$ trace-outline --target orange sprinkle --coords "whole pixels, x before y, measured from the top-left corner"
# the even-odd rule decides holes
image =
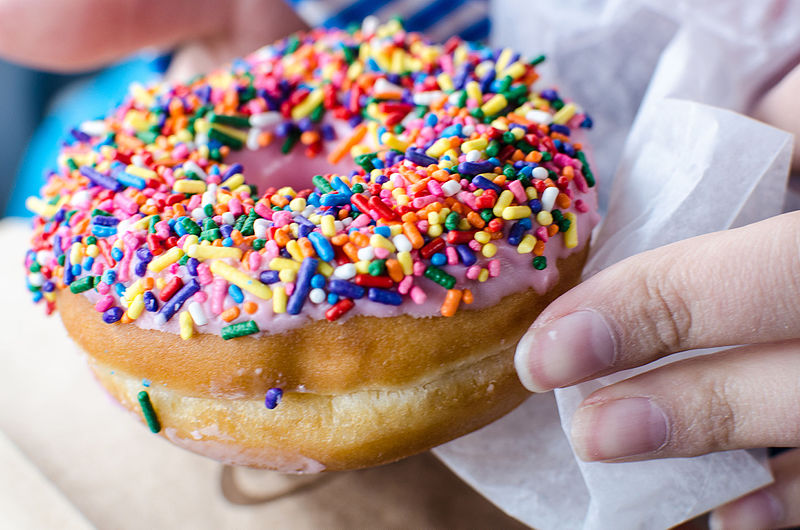
[[[534,247],[533,252],[536,256],[540,256],[544,253],[545,246],[544,242],[540,240],[539,240],[535,243]]]
[[[243,237],[240,231],[235,229],[231,232],[230,237],[233,241],[236,246],[241,245],[243,242]]]
[[[562,192],[563,193],[559,193],[556,199],[556,203],[561,209],[565,209],[569,208],[571,204],[571,200],[568,195]]]
[[[155,284],[155,282],[154,278],[150,277],[146,277],[145,279],[144,277],[144,286],[145,290],[152,290]]]
[[[359,261],[358,252],[358,248],[351,241],[342,246],[343,251],[348,258],[354,263]]]
[[[332,164],[336,164],[356,145],[361,142],[367,132],[367,127],[364,122],[357,127],[349,138],[338,145],[333,150],[328,157],[328,161]]]
[[[231,307],[222,312],[220,316],[224,321],[229,322],[235,319],[239,316],[240,312],[239,308],[236,306],[231,306]]]
[[[358,231],[353,231],[350,235],[350,239],[353,243],[359,247],[365,247],[369,245],[369,238],[364,234]]]
[[[394,282],[398,283],[403,280],[404,276],[403,270],[401,265],[399,261],[395,259],[388,259],[385,263],[386,268],[391,278]]]
[[[338,234],[332,237],[331,239],[331,243],[336,246],[341,246],[345,244],[349,241],[349,238],[347,234],[341,233],[343,234]]]
[[[462,291],[458,289],[448,289],[444,302],[441,308],[441,314],[446,317],[451,317],[455,314],[462,298]]]
[[[401,218],[401,219],[404,223],[407,222],[414,223],[418,221],[418,217],[415,212],[408,212],[404,214],[403,214]]]
[[[312,257],[316,254],[312,244],[308,238],[303,237],[298,239],[298,244],[300,248],[301,254],[305,257]]]
[[[471,304],[474,300],[473,294],[470,289],[464,289],[462,296],[462,302],[468,305]]]
[[[249,314],[253,314],[258,310],[258,306],[255,302],[251,301],[248,301],[243,304],[243,308],[245,312]]]
[[[291,238],[285,229],[285,227],[283,227],[275,231],[274,239],[277,244],[281,247],[285,247],[287,243],[291,240]]]
[[[467,214],[467,221],[474,227],[478,229],[482,229],[486,224],[484,220],[480,216],[476,211],[472,211]]]
[[[547,227],[548,235],[551,237],[556,236],[554,235],[558,233],[559,229],[558,225],[554,223]]]
[[[417,249],[421,248],[424,244],[424,240],[419,231],[414,223],[410,222],[404,222],[402,226],[403,232],[412,244],[412,248]]]

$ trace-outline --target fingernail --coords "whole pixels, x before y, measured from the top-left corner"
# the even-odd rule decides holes
[[[712,530],[763,528],[770,528],[780,524],[783,519],[783,508],[779,500],[773,495],[766,491],[759,491],[716,510],[712,514],[709,520],[709,525]]]
[[[615,342],[609,327],[601,315],[592,310],[581,310],[565,316],[541,327],[530,331],[524,336],[517,347],[515,357],[515,365],[521,381],[525,387],[534,392],[540,392],[567,385],[590,376],[610,367],[614,362],[616,354]]]
[[[657,450],[666,443],[668,431],[667,417],[661,409],[649,399],[644,397],[620,399],[599,404],[585,406],[578,409],[573,417],[572,430],[572,440],[576,451],[583,460],[608,460],[651,453]]]

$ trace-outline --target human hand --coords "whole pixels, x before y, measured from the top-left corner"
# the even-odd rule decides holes
[[[171,74],[180,78],[217,66],[234,57],[242,55],[306,26],[283,0],[229,0],[222,2],[211,0],[122,0],[111,2],[100,0],[76,0],[68,2],[57,0],[0,0],[0,56],[26,65],[54,71],[74,71],[100,66],[146,47],[166,49],[179,48],[171,67]]]

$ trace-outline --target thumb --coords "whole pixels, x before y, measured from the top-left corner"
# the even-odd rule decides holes
[[[555,300],[537,319],[517,346],[515,362],[520,379],[528,389],[540,392],[642,365],[674,352],[697,348],[778,341],[798,337],[796,325],[800,320],[800,307],[795,302],[800,293],[800,268],[796,252],[800,245],[800,212],[793,212],[740,228],[689,239],[631,257],[601,272]]]

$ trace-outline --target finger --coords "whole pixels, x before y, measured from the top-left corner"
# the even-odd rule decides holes
[[[693,238],[631,257],[599,273],[558,298],[537,319],[518,345],[515,360],[517,370],[523,384],[532,391],[543,391],[647,363],[670,353],[695,348],[778,341],[800,336],[800,304],[795,303],[800,293],[800,261],[796,258],[800,244],[800,212],[793,212],[741,228]]]
[[[237,2],[217,2],[213,0],[82,0],[0,0],[0,55],[10,60],[41,68],[63,71],[89,68],[106,63],[146,46],[167,47],[194,37],[217,34],[225,30],[229,22],[229,8]]]
[[[710,517],[711,530],[792,527],[800,525],[800,448],[780,454],[769,461],[775,480],[773,484],[715,510]]]
[[[800,99],[796,98],[800,90],[800,63],[794,69],[769,91],[765,95],[756,105],[754,114],[759,119],[794,134],[796,138],[800,138]],[[793,165],[795,170],[800,170],[800,149],[794,148]]]
[[[744,347],[673,363],[596,391],[581,404],[572,419],[572,440],[575,451],[583,460],[631,460],[696,455],[725,450],[771,446],[800,446],[800,384],[800,340],[785,343]]]

